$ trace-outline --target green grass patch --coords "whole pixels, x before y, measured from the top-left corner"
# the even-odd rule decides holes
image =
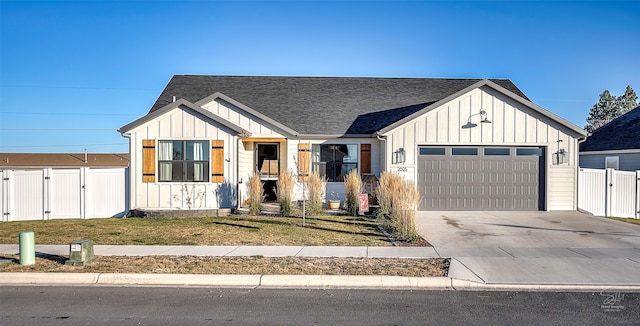
[[[619,221],[632,224],[639,225],[640,225],[640,219],[628,218],[606,217],[610,219]]]
[[[20,232],[26,230],[34,231],[36,244],[68,244],[76,240],[89,239],[98,245],[246,245],[265,246],[288,245],[320,246],[324,245],[339,246],[389,246],[393,244],[378,230],[376,221],[348,216],[337,216],[329,215],[306,218],[305,227],[301,225],[302,219],[298,217],[284,217],[233,215],[228,217],[182,218],[171,219],[139,218],[123,218],[76,220],[21,221],[0,223],[0,243],[7,244],[18,243]]]

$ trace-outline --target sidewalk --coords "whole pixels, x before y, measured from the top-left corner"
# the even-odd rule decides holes
[[[294,256],[317,257],[415,258],[452,258],[448,277],[339,276],[319,275],[210,275],[154,274],[74,273],[0,273],[0,285],[25,284],[140,285],[209,286],[244,287],[353,288],[461,289],[564,290],[613,290],[640,291],[640,248],[519,248],[497,247],[343,247],[321,246],[128,246],[94,245],[94,255],[101,256],[191,255],[196,256],[253,256],[276,257]],[[36,252],[64,256],[69,254],[69,245],[36,245]],[[0,245],[0,254],[19,254],[19,245]]]

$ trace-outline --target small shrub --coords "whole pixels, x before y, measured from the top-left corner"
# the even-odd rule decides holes
[[[250,203],[249,204],[249,215],[258,215],[261,213],[262,193],[262,184],[259,175],[255,174],[250,176],[248,180],[248,194]]]
[[[308,192],[308,212],[312,215],[317,215],[323,213],[323,205],[322,201],[325,194],[325,179],[316,172],[312,172],[309,177],[307,182]]]
[[[278,183],[277,198],[280,205],[280,216],[290,216],[294,208],[294,204],[292,199],[293,195],[294,179],[293,173],[289,170],[279,173],[278,179]]]
[[[359,207],[359,200],[358,196],[362,191],[362,181],[358,172],[357,169],[352,169],[349,174],[345,177],[344,182],[346,194],[346,200],[345,205],[347,210],[349,214],[356,215],[358,211]]]

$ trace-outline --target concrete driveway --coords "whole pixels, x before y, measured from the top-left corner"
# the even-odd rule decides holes
[[[640,226],[575,212],[508,212],[476,211],[470,212],[441,211],[437,212],[419,212],[417,216],[417,228],[419,233],[432,244],[438,256],[451,258],[449,276],[456,279],[492,284],[513,285],[534,284],[541,285],[581,286],[597,284],[603,286],[639,286],[640,280]]]
[[[640,248],[640,226],[593,216],[578,212],[554,212],[532,211],[523,212],[493,211],[431,211],[417,213],[417,231],[435,247],[516,247],[539,248]]]

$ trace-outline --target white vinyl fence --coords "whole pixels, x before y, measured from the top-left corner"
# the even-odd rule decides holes
[[[87,218],[123,217],[129,209],[129,192],[128,168],[93,168],[83,167],[79,168],[54,169],[50,168],[22,170],[14,169],[0,171],[2,177],[0,191],[1,210],[2,214],[1,221],[5,222],[11,221]]]
[[[606,216],[632,218],[640,218],[640,171],[633,172],[610,169],[592,169],[580,168],[578,178],[578,208],[598,216]]]

